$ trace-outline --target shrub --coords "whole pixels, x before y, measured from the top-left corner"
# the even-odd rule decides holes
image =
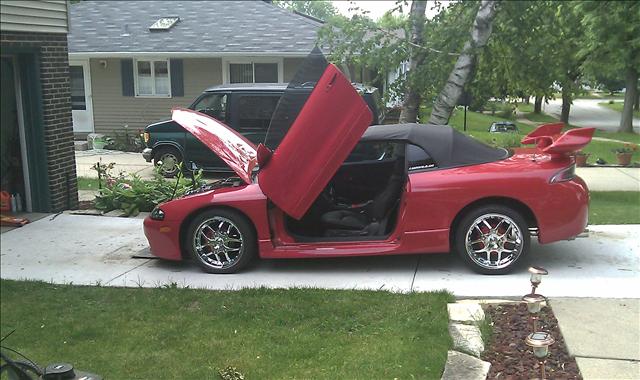
[[[114,167],[113,163],[105,165],[100,162],[93,167],[99,174],[99,178],[104,179],[104,187],[101,180],[99,193],[95,199],[95,208],[107,212],[118,209],[123,210],[126,216],[133,216],[142,211],[147,212],[152,210],[156,205],[181,196],[188,190],[199,186],[204,183],[201,170],[194,175],[194,182],[179,175],[175,181],[166,180],[157,168],[152,180],[144,180],[134,173],[125,178],[123,173],[113,176],[112,171]]]
[[[512,119],[514,115],[515,111],[515,106],[509,103],[503,103],[505,104],[500,105],[498,109],[498,114],[497,112],[498,117],[505,119]]]

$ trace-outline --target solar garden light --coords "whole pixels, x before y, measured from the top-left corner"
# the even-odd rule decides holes
[[[534,355],[538,360],[540,367],[540,371],[541,379],[545,379],[545,366],[546,358],[549,352],[549,346],[554,344],[555,340],[549,333],[545,332],[536,332],[529,334],[525,340],[525,342],[528,346],[532,347]]]
[[[531,293],[533,294],[528,294],[522,297],[522,300],[527,303],[527,308],[531,318],[534,332],[538,331],[538,321],[539,317],[538,315],[540,311],[542,306],[542,302],[546,301],[545,297],[541,295]]]
[[[527,270],[531,273],[530,281],[532,286],[531,294],[535,294],[536,292],[536,288],[540,285],[542,278],[543,275],[547,275],[548,271],[545,269],[541,267],[537,267],[533,266],[535,267],[531,267]]]

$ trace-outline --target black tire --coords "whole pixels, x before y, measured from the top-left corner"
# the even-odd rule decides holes
[[[161,162],[162,164],[161,171],[163,176],[167,178],[172,178],[176,176],[179,170],[179,164],[182,163],[183,157],[179,150],[173,147],[162,147],[158,148],[154,155],[154,165],[159,167]]]
[[[506,274],[512,271],[523,259],[527,255],[530,248],[530,238],[527,224],[521,214],[511,208],[500,205],[485,205],[472,210],[463,216],[455,229],[454,236],[454,249],[463,261],[475,272],[483,274]],[[484,258],[475,253],[480,250]],[[511,251],[504,257],[504,250]],[[467,246],[467,239],[471,244]],[[481,226],[476,228],[476,224]]]
[[[12,364],[7,363],[0,366],[0,378],[4,379],[6,378],[10,380],[12,379],[23,380],[35,380],[40,379],[42,374],[42,370],[33,364],[28,362],[18,360],[11,363]]]
[[[193,219],[188,228],[184,241],[185,248],[191,257],[205,272],[219,274],[235,273],[246,267],[257,255],[257,240],[255,231],[250,221],[241,214],[235,211],[226,209],[211,209],[202,212]]]

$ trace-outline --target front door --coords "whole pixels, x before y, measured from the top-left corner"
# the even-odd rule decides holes
[[[73,126],[73,131],[79,133],[89,133],[94,132],[92,104],[91,85],[89,65],[89,61],[70,61],[70,83]]]

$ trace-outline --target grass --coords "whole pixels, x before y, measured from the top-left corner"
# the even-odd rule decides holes
[[[640,192],[611,191],[613,192],[590,192],[590,199],[589,223],[594,225],[603,224],[640,224]]]
[[[621,102],[617,101],[613,103],[606,102],[602,102],[598,103],[598,105],[603,106],[610,109],[621,113],[623,110],[624,102]],[[640,117],[640,111],[635,111],[634,109],[633,114],[636,117]]]
[[[82,177],[78,177],[78,190],[98,190],[99,188],[98,183],[98,179],[96,178]]]
[[[499,116],[470,111],[467,111],[467,131],[463,132],[464,118],[464,111],[461,109],[455,109],[450,119],[449,124],[458,130],[471,136],[485,143],[503,146],[518,146],[521,138],[535,129],[535,126],[529,125],[516,121],[514,121],[519,130],[519,134],[492,134],[487,131],[492,122],[502,120]],[[622,141],[624,142],[615,142],[594,140],[583,150],[591,155],[588,160],[588,163],[593,164],[598,158],[602,158],[608,163],[616,163],[617,161],[613,149],[622,147],[625,142],[640,144],[640,135],[633,133],[624,133],[600,131],[596,131],[595,136]],[[552,122],[557,122],[558,120],[546,114],[536,114],[532,112],[527,112],[523,117],[540,124]],[[423,106],[421,120],[427,120],[432,109]],[[521,106],[531,106],[533,105],[519,104],[518,108],[522,111]]]
[[[398,294],[381,291],[342,291],[307,289],[278,290],[252,289],[237,291],[211,291],[170,287],[161,289],[84,287],[17,281],[1,280],[0,308],[1,312],[0,336],[17,329],[3,344],[21,352],[40,364],[62,361],[72,362],[77,367],[113,379],[218,378],[218,371],[232,365],[249,379],[292,378],[333,379],[410,378],[440,378],[448,350],[452,345],[447,329],[448,319],[446,304],[454,298],[447,292]]]

